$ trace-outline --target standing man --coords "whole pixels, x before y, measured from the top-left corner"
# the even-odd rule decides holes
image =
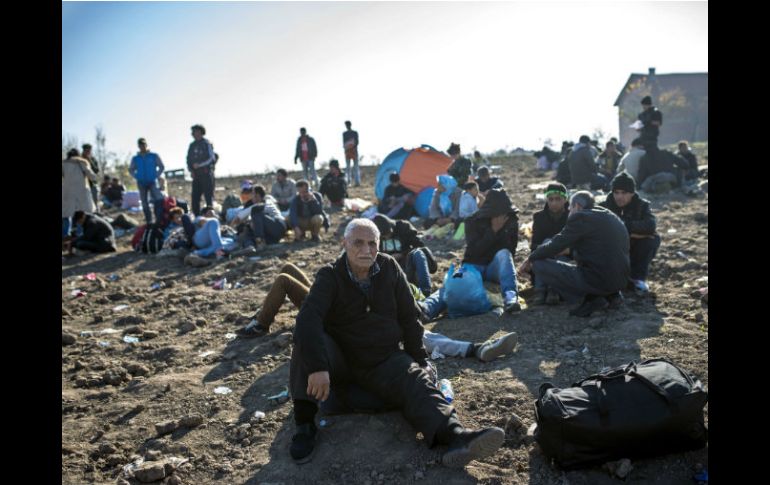
[[[317,156],[317,148],[315,140],[307,134],[306,128],[302,127],[300,130],[300,136],[297,140],[296,146],[294,163],[296,164],[299,159],[302,163],[304,179],[309,181],[312,176],[312,181],[317,187],[319,180],[314,165],[315,160]]]
[[[214,175],[214,166],[217,158],[213,150],[213,146],[204,136],[206,132],[205,127],[199,124],[191,126],[192,135],[194,140],[189,147],[187,157],[187,166],[193,178],[192,187],[192,211],[196,216],[200,215],[200,198],[202,194],[205,199],[207,206],[212,206],[215,180]]]
[[[345,121],[345,125],[348,131],[343,132],[343,145],[345,153],[346,167],[346,178],[348,185],[354,182],[354,186],[360,186],[360,181],[359,158],[358,154],[359,136],[357,132],[351,129],[351,121]],[[353,161],[354,167],[354,172],[351,172],[351,160]]]
[[[99,174],[99,168],[97,160],[93,157],[92,152],[92,145],[87,143],[82,145],[82,158],[85,158],[89,163],[92,170],[95,174]],[[89,180],[89,184],[90,190],[94,204],[96,208],[96,212],[98,213],[98,191],[97,184]]]
[[[137,186],[139,191],[143,210],[147,225],[152,224],[152,214],[149,207],[148,192],[150,192],[155,210],[156,222],[161,222],[163,214],[163,195],[158,184],[158,179],[164,170],[164,166],[160,157],[156,153],[152,152],[147,149],[147,141],[143,138],[139,138],[138,141],[139,152],[132,158],[129,171],[136,180]]]
[[[650,96],[645,96],[641,101],[641,103],[643,110],[638,116],[638,120],[642,123],[642,127],[639,130],[642,143],[647,146],[652,145],[657,146],[658,143],[659,129],[662,124],[662,113],[655,107],[654,107]]]

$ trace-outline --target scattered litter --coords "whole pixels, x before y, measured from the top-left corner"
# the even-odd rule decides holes
[[[304,267],[308,265],[307,264],[305,261],[301,261],[297,262],[296,266],[300,267]]]
[[[97,344],[98,345],[101,347],[109,347],[110,345],[110,343],[106,341],[98,341]]]
[[[671,338],[666,341],[669,343],[670,343],[674,341],[674,340],[675,339]]]
[[[87,293],[86,292],[79,289],[74,289],[76,290],[72,290],[71,293],[70,293],[73,298],[75,298],[87,295]]]
[[[679,257],[683,259],[688,259],[688,257],[685,253],[681,251],[677,251],[676,254]]]
[[[331,422],[329,419],[325,418],[324,418],[319,421],[319,426],[323,428],[327,428],[331,426]]]
[[[211,355],[215,353],[215,352],[210,350],[200,353],[199,356],[200,358],[204,358]]]
[[[118,228],[114,230],[115,236],[117,238],[119,238],[125,235],[126,231],[125,230],[121,228]]]
[[[262,257],[260,256],[253,256],[248,258],[249,261],[258,261],[262,259]]]
[[[134,336],[127,335],[123,337],[123,341],[126,343],[137,343],[140,341],[138,337]]]
[[[165,283],[163,282],[155,282],[157,283],[153,283],[150,288],[152,292],[153,291],[160,290],[160,289],[165,287]]]
[[[229,288],[226,277],[223,277],[222,279],[215,282],[212,286],[213,289],[220,290],[225,290]]]
[[[96,273],[92,272],[85,275],[84,278],[90,281],[92,281],[96,280]]]
[[[126,465],[122,467],[124,478],[133,478],[133,472],[144,463],[144,457],[139,457],[133,462]]]
[[[120,276],[116,274],[112,274],[108,276],[107,279],[112,282],[116,281],[120,279]]]
[[[708,276],[704,276],[702,277],[697,279],[696,282],[696,283],[703,284],[708,284]]]
[[[278,405],[288,401],[289,397],[288,389],[284,389],[283,391],[275,395],[271,396],[267,398],[273,405]]]
[[[235,289],[236,289],[240,288],[244,286],[244,284],[240,282],[236,282],[233,287]]]
[[[99,334],[111,334],[118,333],[119,331],[119,330],[111,328],[107,328],[100,331],[99,330]]]
[[[535,194],[535,199],[540,201],[541,200],[545,200],[545,194],[539,192]]]
[[[224,395],[232,393],[232,389],[228,387],[224,386],[220,386],[216,388],[215,387],[214,392],[215,394],[219,394]]]
[[[112,310],[115,312],[121,311],[126,309],[130,306],[126,304],[121,304],[121,305],[114,306]]]
[[[237,335],[234,333],[226,333],[225,335],[225,339],[229,341],[237,338]]]
[[[86,331],[81,331],[80,334],[81,337],[89,337],[94,335],[94,332],[89,330],[84,330]]]
[[[667,230],[668,235],[669,234],[673,234],[677,232],[677,230],[673,228],[671,228]]]
[[[582,355],[587,358],[589,354],[589,349],[587,345],[585,344],[584,343],[584,347],[581,351]]]
[[[258,410],[254,412],[254,418],[258,419],[256,420],[261,420],[265,418],[266,416],[267,415],[263,412]]]
[[[527,189],[534,190],[542,190],[546,188],[551,183],[549,182],[541,182],[539,183],[535,183],[527,185]]]

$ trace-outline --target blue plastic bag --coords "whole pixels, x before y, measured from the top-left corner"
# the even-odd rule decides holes
[[[440,195],[439,202],[442,213],[444,217],[448,217],[452,211],[452,202],[450,197],[457,185],[457,181],[451,176],[445,174],[437,176],[438,183],[447,189]]]
[[[482,314],[490,311],[492,307],[483,284],[482,274],[473,265],[462,265],[456,272],[452,263],[444,280],[444,297],[446,301],[448,317],[452,318]]]

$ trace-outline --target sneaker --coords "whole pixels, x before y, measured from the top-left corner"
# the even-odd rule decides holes
[[[596,297],[590,300],[586,298],[580,306],[570,311],[569,314],[571,316],[583,317],[584,318],[589,317],[593,312],[605,309],[610,305],[604,297]]]
[[[481,459],[489,456],[496,452],[504,442],[505,434],[503,429],[496,427],[491,427],[485,429],[474,431],[464,430],[450,443],[449,448],[442,457],[442,465],[452,468],[463,468],[471,461]]]
[[[546,305],[551,305],[551,306],[559,304],[561,300],[560,295],[556,291],[551,289],[547,291],[547,295],[545,301]]]
[[[269,327],[263,325],[255,318],[254,318],[244,327],[236,331],[236,334],[241,337],[246,338],[260,337],[266,335],[269,331]]]
[[[302,425],[298,425],[296,434],[292,438],[292,442],[290,448],[290,454],[295,463],[300,464],[310,462],[314,452],[317,429],[314,423],[307,423]]]
[[[645,281],[641,280],[632,280],[635,289],[641,293],[645,293],[649,292],[649,287],[647,283]]]
[[[500,356],[511,352],[516,345],[518,340],[517,334],[514,331],[498,338],[484,342],[478,350],[477,353],[478,358],[483,362],[488,362]]]
[[[243,248],[235,250],[230,253],[231,256],[235,257],[246,256],[250,256],[257,253],[257,249],[253,246],[248,246]]]
[[[521,310],[521,307],[516,292],[510,290],[505,292],[504,301],[504,308],[505,312],[510,313],[516,312]]]

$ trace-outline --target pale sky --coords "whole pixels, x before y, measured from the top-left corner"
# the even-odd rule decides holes
[[[631,73],[645,73],[653,66],[658,74],[678,72],[708,72],[708,2],[570,2],[62,2],[62,134],[74,135],[82,142],[95,142],[95,125],[104,127],[108,149],[123,155],[136,151],[136,139],[144,136],[170,169],[184,167],[191,125],[201,122],[220,157],[217,175],[254,173],[283,166],[292,171],[295,142],[303,125],[318,144],[317,166],[333,157],[343,161],[342,133],[349,118],[361,137],[359,151],[367,164],[398,148],[428,144],[445,151],[451,142],[460,143],[465,154],[476,148],[485,154],[501,148],[539,149],[549,137],[555,146],[601,128],[608,136],[617,135],[617,109],[612,105]]]

